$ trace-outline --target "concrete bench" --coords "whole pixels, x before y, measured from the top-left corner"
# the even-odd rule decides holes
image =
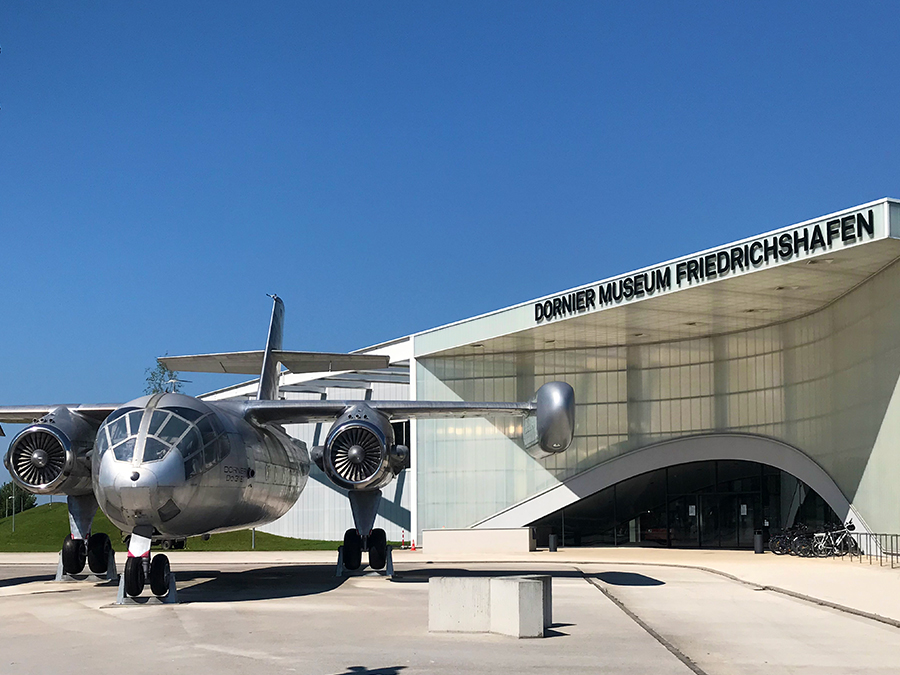
[[[434,577],[429,580],[429,632],[491,632],[520,638],[544,636],[544,630],[552,623],[552,581],[549,575],[528,575],[504,577]]]

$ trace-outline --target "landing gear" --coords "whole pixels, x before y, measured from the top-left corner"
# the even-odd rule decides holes
[[[62,555],[63,569],[66,574],[72,575],[79,574],[84,568],[87,556],[86,548],[84,539],[74,539],[71,534],[65,538],[62,550]]]
[[[143,590],[145,585],[145,577],[143,559],[142,557],[128,557],[126,561],[124,576],[125,593],[131,597],[139,596]]]
[[[127,559],[124,574],[124,585],[120,586],[118,604],[125,604],[126,596],[133,599],[141,595],[148,581],[153,595],[164,603],[174,603],[178,601],[172,578],[168,556],[162,554],[158,554],[150,558],[146,556],[132,556]],[[145,563],[149,561],[149,568],[145,568]]]
[[[98,507],[95,497],[92,493],[87,495],[67,496],[67,503],[70,534],[65,537],[61,553],[61,568],[57,573],[57,580],[62,580],[63,575],[77,575],[83,571],[86,563],[91,557],[87,540],[90,536],[92,522]],[[107,563],[104,557],[102,569],[106,569]],[[91,563],[91,570],[95,566]]]
[[[103,533],[97,533],[90,536],[87,542],[87,561],[89,569],[94,573],[99,575],[104,574],[108,571],[110,554],[112,550],[111,542],[107,534]]]
[[[345,532],[343,543],[343,566],[349,570],[358,570],[361,564],[362,542],[359,532],[355,529],[350,529]]]
[[[164,596],[168,593],[170,582],[170,568],[169,561],[166,555],[161,554],[152,557],[150,568],[149,578],[151,590],[154,595],[159,597]]]
[[[387,543],[386,534],[383,529],[375,528],[368,537],[368,551],[369,565],[374,569],[383,569],[387,561]]]
[[[386,570],[389,576],[393,576],[393,565],[385,531],[380,528],[374,528],[378,506],[381,499],[381,490],[351,490],[348,494],[355,528],[346,531],[337,566],[336,575],[341,576],[347,571],[357,571],[362,563],[362,552],[367,551],[369,566],[374,570]],[[369,533],[362,537],[360,533]]]
[[[119,590],[116,605],[155,603],[171,604],[179,601],[168,557],[162,553],[151,557],[152,529],[147,527],[133,530],[130,536],[128,554],[124,574],[120,581]],[[155,597],[137,600],[148,581],[151,592]]]

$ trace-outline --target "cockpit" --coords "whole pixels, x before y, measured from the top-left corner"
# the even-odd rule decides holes
[[[123,407],[112,413],[99,428],[95,447],[99,458],[111,450],[115,459],[120,462],[151,463],[161,461],[174,449],[178,450],[183,458],[186,478],[202,472],[221,461],[229,452],[228,438],[216,414],[189,407],[171,405],[155,408]]]

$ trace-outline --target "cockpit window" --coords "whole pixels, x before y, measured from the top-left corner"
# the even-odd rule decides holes
[[[168,420],[162,428],[156,435],[161,440],[171,445],[177,444],[178,439],[182,436],[189,426],[188,422],[175,415],[171,415]]]
[[[185,473],[187,478],[202,472],[214,465],[226,456],[230,449],[228,437],[217,416],[190,408],[178,406],[147,411],[135,408],[124,408],[111,414],[97,432],[96,452],[101,456],[111,448],[117,461],[129,462],[134,459],[137,438],[144,415],[149,414],[150,418],[140,457],[141,461],[152,462],[161,460],[176,446],[184,459]]]
[[[110,441],[113,446],[124,440],[128,437],[127,421],[127,417],[121,417],[108,425],[110,437]]]
[[[185,459],[184,465],[186,478],[189,478],[208,469],[220,461],[228,454],[230,447],[227,435],[216,415],[207,415],[199,420],[195,429],[186,436],[180,446]],[[186,449],[190,443],[191,453]]]
[[[152,437],[148,437],[145,442],[143,461],[156,461],[163,458],[168,453],[171,448],[166,444]]]
[[[175,407],[155,410],[152,417],[144,447],[143,461],[148,462],[157,461],[163,458],[174,446],[179,445],[180,440],[192,426],[184,417],[185,412],[190,412],[189,408]]]
[[[113,448],[116,459],[120,461],[131,461],[133,456],[136,439],[132,437],[128,439]]]
[[[127,418],[129,423],[129,435],[133,436],[137,435],[144,412],[142,409],[128,414]]]
[[[179,447],[183,455],[187,458],[197,453],[203,447],[201,435],[194,426],[191,429],[181,442]]]
[[[190,421],[195,421],[204,415],[202,411],[190,408],[175,406],[164,408]]]
[[[95,445],[95,451],[99,457],[105,453],[109,446],[109,441],[106,428],[101,427],[98,432]]]
[[[156,435],[159,429],[166,420],[168,419],[169,415],[167,411],[159,410],[154,410],[151,421],[147,432],[152,435]]]
[[[115,410],[105,420],[107,424],[111,423],[115,420],[132,411],[139,410],[134,407],[126,407]]]

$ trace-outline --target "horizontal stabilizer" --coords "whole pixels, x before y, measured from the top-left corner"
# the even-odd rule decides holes
[[[157,360],[170,370],[178,372],[204,372],[258,375],[263,367],[264,350],[181,356],[160,356]],[[284,351],[277,350],[272,353],[290,372],[297,373],[366,370],[384,368],[389,365],[389,357],[373,355]]]

